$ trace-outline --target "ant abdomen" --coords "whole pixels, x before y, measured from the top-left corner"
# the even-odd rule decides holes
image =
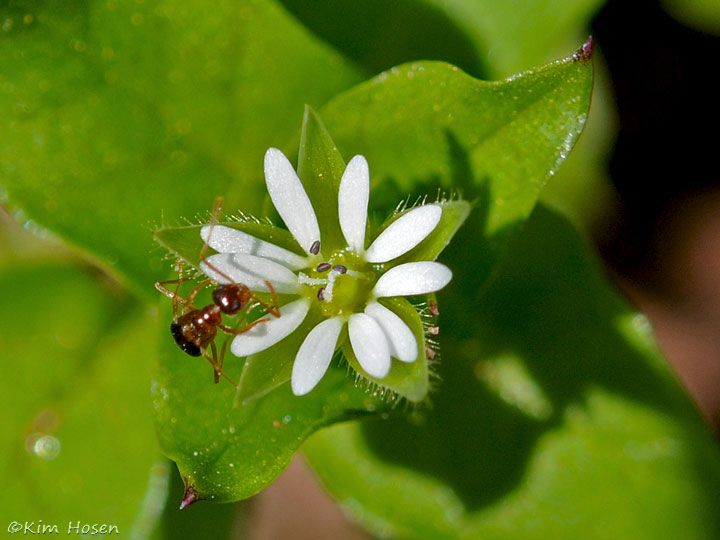
[[[211,305],[201,309],[193,310],[181,316],[175,321],[171,325],[170,329],[174,339],[180,348],[190,356],[198,356],[202,355],[202,351],[214,340],[217,333],[217,328],[222,322],[222,318],[221,309],[217,306]]]
[[[236,283],[220,284],[213,290],[212,295],[214,303],[219,307],[222,312],[228,315],[235,315],[244,309],[248,302],[252,299],[252,295],[247,286]]]
[[[171,333],[175,341],[182,351],[191,356],[197,357],[202,355],[202,349],[192,342],[188,340],[182,326],[177,322],[172,322],[170,326]]]

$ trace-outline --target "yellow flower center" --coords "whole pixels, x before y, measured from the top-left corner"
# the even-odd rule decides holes
[[[333,253],[326,262],[321,263],[308,271],[299,274],[299,280],[306,285],[304,295],[317,301],[324,316],[328,318],[338,316],[347,315],[363,311],[369,300],[376,277],[374,270],[364,261],[356,256],[354,252],[344,250]]]

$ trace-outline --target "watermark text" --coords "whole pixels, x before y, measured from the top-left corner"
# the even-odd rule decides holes
[[[104,535],[119,534],[119,529],[117,525],[104,523],[84,523],[80,521],[70,521],[66,524],[54,524],[44,523],[42,519],[37,521],[27,521],[23,522],[13,521],[8,525],[7,530],[9,534],[34,535],[92,535]]]

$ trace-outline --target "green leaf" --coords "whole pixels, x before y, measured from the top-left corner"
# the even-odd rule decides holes
[[[393,359],[390,373],[383,379],[378,379],[366,373],[357,359],[348,340],[341,350],[352,368],[377,386],[381,393],[388,389],[401,397],[416,403],[426,399],[430,387],[428,361],[426,350],[425,333],[423,323],[417,310],[412,304],[403,298],[387,298],[378,300],[381,304],[390,309],[402,319],[412,331],[418,345],[418,357],[414,362],[408,363]]]
[[[585,127],[582,134],[567,159],[559,169],[541,195],[541,200],[551,206],[560,209],[581,227],[592,230],[606,220],[614,195],[608,172],[608,156],[612,153],[617,133],[617,114],[614,98],[615,91],[612,86],[607,65],[603,61],[595,62],[595,73],[592,100]]]
[[[368,159],[373,186],[373,206],[376,212],[387,215],[397,202],[410,194],[419,197],[438,191],[461,191],[464,198],[476,202],[474,212],[444,256],[445,260],[462,260],[467,244],[483,255],[474,262],[476,286],[486,279],[501,256],[511,236],[530,214],[548,177],[557,170],[582,130],[590,101],[593,69],[588,57],[592,47],[590,41],[574,55],[549,65],[497,82],[479,81],[446,64],[429,62],[399,66],[337,97],[322,109],[321,116],[343,155],[362,154]],[[380,190],[382,197],[374,196]]]
[[[121,534],[137,534],[142,528],[152,530],[157,517],[152,513],[136,515],[142,503],[162,509],[167,472],[156,446],[147,385],[150,371],[146,353],[155,346],[154,319],[86,267],[66,262],[48,261],[34,264],[16,260],[14,266],[0,269],[0,345],[3,361],[3,374],[0,389],[6,404],[1,413],[0,447],[5,458],[0,466],[4,486],[3,514],[19,522],[57,524],[62,535],[70,523],[105,523],[117,526]]]
[[[362,153],[369,158],[373,183],[373,221],[385,203],[394,205],[414,190],[426,195],[440,187],[462,190],[478,204],[461,249],[472,246],[473,266],[453,269],[472,276],[477,287],[497,262],[510,235],[528,215],[547,176],[553,172],[581,129],[589,98],[593,67],[580,55],[502,83],[481,83],[444,64],[409,65],[365,84],[333,101],[325,110],[340,133],[348,155]],[[384,412],[392,406],[355,387],[345,368],[334,362],[321,384],[305,397],[294,397],[286,383],[264,394],[288,376],[296,342],[289,343],[281,358],[251,360],[248,364],[229,355],[224,368],[236,381],[244,365],[242,389],[236,401],[231,384],[211,385],[211,371],[204,361],[184,356],[167,337],[155,388],[156,409],[162,447],[202,497],[215,500],[234,500],[252,495],[277,476],[306,436],[320,427],[361,414]],[[317,163],[335,180],[341,167],[335,147],[315,116],[307,112],[302,161]],[[155,236],[182,257],[197,260],[200,243],[196,229],[181,230],[164,229]],[[425,395],[428,382],[426,365],[400,366],[414,377],[409,381],[393,381],[394,388],[414,401]],[[451,203],[440,230],[443,235],[456,229],[468,212],[467,203]],[[448,242],[442,235],[416,249],[434,257]],[[419,333],[418,317],[403,306],[395,306],[399,314]],[[185,247],[176,247],[174,235],[182,236]],[[464,284],[449,287],[463,295]],[[317,151],[331,154],[321,159],[312,155]],[[393,183],[402,195],[392,197]]]
[[[333,365],[316,389],[305,397],[293,396],[289,385],[285,384],[246,405],[238,403],[234,406],[235,388],[223,381],[219,385],[212,384],[212,370],[205,360],[186,356],[175,346],[168,333],[160,353],[160,364],[153,387],[158,433],[163,451],[176,463],[188,486],[192,486],[200,498],[217,501],[230,501],[250,497],[275,479],[289,463],[294,453],[309,434],[327,424],[368,414],[387,407],[383,402],[353,385],[344,367]],[[239,359],[228,355],[223,368],[236,379],[243,364]]]
[[[221,0],[210,8],[200,0],[77,2],[33,0],[0,8],[4,29],[0,56],[10,59],[0,76],[0,180],[13,204],[23,208],[29,217],[91,253],[147,299],[154,295],[151,286],[164,266],[157,251],[152,254],[149,228],[163,218],[175,221],[210,209],[215,196],[224,195],[227,207],[259,212],[265,193],[262,177],[262,154],[269,147],[288,142],[298,126],[305,102],[317,106],[360,79],[357,70],[306,30],[273,1]]]
[[[250,504],[243,502],[232,504],[196,504],[186,508],[180,509],[178,503],[183,497],[185,488],[181,477],[173,465],[169,480],[167,500],[159,525],[151,539],[156,540],[165,539],[169,540],[178,539],[204,538],[210,533],[214,539],[221,540],[250,536],[252,524]]]
[[[502,2],[485,0],[396,0],[389,5],[381,0],[354,1],[350,0],[317,0],[311,3],[300,0],[282,0],[285,6],[311,30],[365,69],[370,75],[403,63],[421,60],[441,60],[457,66],[473,76],[484,79],[502,78],[547,62],[587,36],[591,19],[604,2],[600,0],[511,0]],[[600,217],[611,195],[605,162],[613,144],[615,119],[614,104],[607,102],[613,91],[608,87],[599,95],[596,83],[589,125],[570,159],[550,185],[549,193],[544,199],[562,207],[580,222],[592,223]],[[692,16],[709,31],[717,19],[712,12],[716,3],[703,0],[664,0],[665,5],[687,23]],[[705,15],[701,22],[697,15]]]
[[[324,483],[350,513],[383,537],[402,538],[672,538],[705,539],[720,534],[715,506],[720,483],[720,453],[711,434],[655,347],[645,318],[634,311],[608,283],[601,266],[566,220],[539,206],[484,294],[462,295],[471,277],[476,250],[464,264],[455,266],[461,287],[443,291],[441,320],[443,361],[439,365],[440,384],[431,409],[420,409],[408,418],[341,425],[315,434],[303,448]]]

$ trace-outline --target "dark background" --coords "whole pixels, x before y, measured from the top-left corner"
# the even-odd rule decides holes
[[[720,425],[720,189],[717,161],[720,150],[716,127],[720,118],[717,76],[720,38],[688,27],[671,17],[657,1],[643,0],[632,2],[610,0],[592,22],[592,32],[608,66],[620,121],[618,138],[608,164],[610,176],[618,195],[616,208],[594,234],[605,259],[627,293],[651,317],[663,349],[716,430]]]

